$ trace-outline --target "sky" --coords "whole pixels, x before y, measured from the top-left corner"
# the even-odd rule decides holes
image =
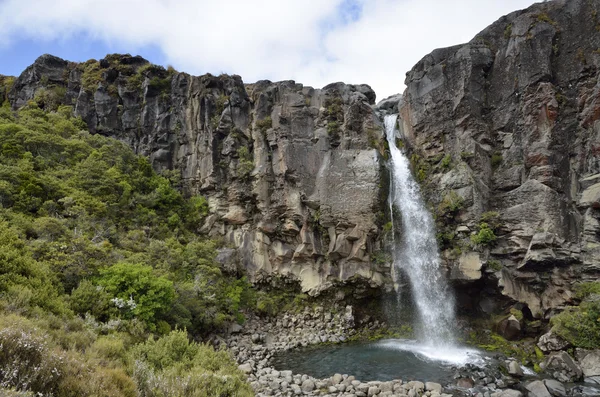
[[[166,0],[0,0],[0,74],[18,75],[40,55],[49,53],[71,61],[84,61],[91,58],[100,59],[110,53],[128,53],[142,56],[152,62],[194,74],[239,74],[247,84],[263,79],[275,81],[292,80],[318,88],[332,82],[341,81],[354,84],[368,83],[375,91],[379,100],[404,90],[404,75],[424,56],[434,49],[467,42],[480,31],[503,15],[533,4],[532,0]]]

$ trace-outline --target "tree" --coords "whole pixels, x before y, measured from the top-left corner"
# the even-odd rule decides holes
[[[104,287],[105,291],[111,295],[113,303],[119,308],[123,316],[134,316],[145,322],[150,328],[154,328],[160,316],[166,312],[175,298],[175,290],[172,282],[162,277],[157,277],[151,267],[140,264],[131,264],[120,262],[102,271],[97,283]]]

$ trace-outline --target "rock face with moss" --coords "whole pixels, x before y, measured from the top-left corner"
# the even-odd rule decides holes
[[[454,278],[465,285],[462,290],[482,292],[479,308],[489,310],[489,295],[497,291],[510,298],[527,304],[534,317],[547,315],[571,301],[574,282],[598,278],[600,267],[600,87],[598,82],[600,62],[600,1],[572,0],[541,3],[501,18],[466,44],[437,50],[426,56],[406,75],[407,88],[400,109],[404,133],[413,148],[413,163],[437,217],[444,258]]]
[[[180,180],[182,190],[207,197],[211,212],[197,229],[211,236],[222,236],[234,249],[225,251],[220,257],[224,263],[243,266],[254,282],[299,281],[304,291],[316,293],[348,280],[360,282],[363,287],[382,287],[390,270],[370,257],[379,247],[379,224],[383,221],[380,210],[387,193],[381,171],[384,148],[381,125],[372,107],[376,95],[369,86],[335,83],[318,90],[290,81],[274,83],[266,81],[246,85],[239,76],[194,76],[149,64],[144,58],[113,54],[99,61],[91,60],[80,65],[45,54],[22,73],[7,90],[11,106],[17,109],[33,99],[42,108],[52,109],[61,104],[74,105],[75,114],[85,119],[90,132],[114,137],[126,142],[138,153],[149,157],[155,169]]]

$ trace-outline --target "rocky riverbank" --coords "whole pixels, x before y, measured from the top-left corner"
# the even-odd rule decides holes
[[[336,374],[326,379],[318,379],[306,374],[295,374],[289,370],[277,370],[271,366],[271,359],[275,353],[301,347],[329,343],[342,343],[352,339],[359,333],[375,332],[387,327],[384,323],[366,318],[359,322],[355,321],[353,306],[338,307],[328,311],[319,306],[314,308],[307,308],[301,313],[286,313],[274,319],[263,319],[254,316],[249,319],[243,327],[234,326],[230,331],[230,335],[223,341],[235,356],[239,364],[239,368],[247,374],[250,383],[258,396],[285,396],[308,395],[360,397],[377,395],[386,396],[415,396],[422,395],[434,397],[447,397],[451,395],[442,393],[442,387],[439,383],[414,381],[404,383],[401,379],[382,383],[378,381],[362,382],[347,374]]]
[[[307,346],[332,343],[336,344],[358,339],[359,335],[363,336],[381,334],[388,328],[385,323],[367,318],[356,320],[353,306],[326,308],[317,306],[306,308],[298,313],[285,313],[273,318],[250,316],[243,326],[233,325],[224,339],[216,338],[216,342],[230,350],[238,361],[240,369],[247,374],[249,382],[258,396],[331,396],[358,397],[383,396],[414,397],[418,396],[435,397],[464,396],[491,397],[590,397],[600,395],[600,388],[595,387],[593,382],[600,377],[600,351],[584,351],[578,348],[574,359],[565,350],[550,351],[549,348],[558,348],[562,346],[556,336],[546,335],[539,339],[547,357],[542,363],[543,374],[539,375],[527,370],[516,361],[499,354],[489,357],[480,365],[468,364],[455,370],[453,382],[442,382],[438,379],[401,380],[383,381],[357,379],[351,374],[334,374],[330,377],[321,379],[306,374],[294,373],[290,370],[272,367],[272,359],[278,353]]]

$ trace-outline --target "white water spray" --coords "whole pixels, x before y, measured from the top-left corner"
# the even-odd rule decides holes
[[[419,314],[421,331],[424,341],[429,345],[447,349],[454,345],[453,328],[455,323],[454,300],[440,271],[440,263],[433,219],[425,207],[421,198],[419,186],[411,175],[409,160],[396,146],[395,128],[397,115],[388,115],[384,118],[387,139],[391,153],[392,179],[389,202],[401,212],[402,236],[400,243],[394,242],[394,275],[396,279],[401,271],[408,275],[414,300]],[[392,222],[394,223],[392,210]]]

